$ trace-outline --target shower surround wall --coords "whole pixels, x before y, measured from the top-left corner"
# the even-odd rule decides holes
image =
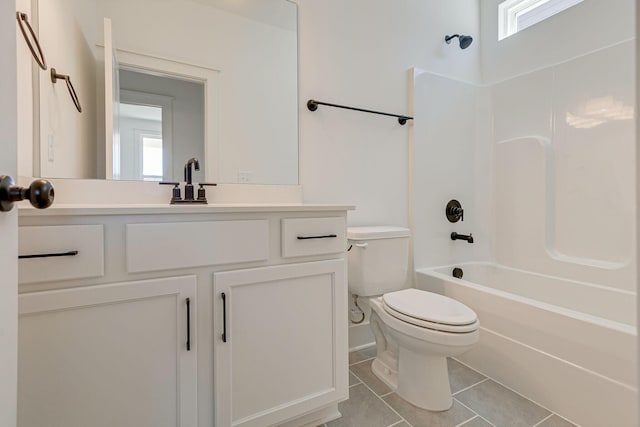
[[[428,73],[414,73],[414,163],[415,269],[473,261],[489,261],[509,267],[583,283],[635,302],[636,287],[635,206],[635,46],[632,1],[585,2],[502,42],[497,42],[497,23],[494,15],[498,0],[481,1],[482,72],[486,85],[480,86]],[[573,356],[565,349],[543,349],[521,334],[510,333],[508,326],[528,321],[512,317],[495,307],[506,328],[482,329],[480,345],[462,357],[465,362],[541,404],[585,426],[598,425],[588,417],[592,402],[580,400],[589,393],[581,393],[581,387],[595,393],[607,391],[593,411],[608,411],[637,394],[636,372],[629,371],[627,378],[614,378],[581,364],[582,355]],[[449,224],[444,215],[444,207],[449,198],[459,198],[465,207],[465,223]],[[635,358],[635,349],[602,341],[602,353],[615,353],[615,357]],[[449,232],[473,232],[477,243],[450,242]],[[636,426],[631,410],[617,414],[616,426]],[[530,324],[550,333],[553,323],[530,318]],[[574,388],[565,398],[548,390]],[[635,335],[635,328],[611,324],[607,327],[624,329]],[[577,342],[597,335],[590,332],[575,338]],[[579,291],[572,298],[586,298]],[[582,403],[580,411],[571,401]],[[626,303],[627,311],[635,307]]]
[[[493,235],[496,261],[508,266],[591,282],[614,289],[635,292],[635,162],[634,81],[635,41],[627,41],[581,57],[502,82],[492,86],[494,173],[495,186]]]

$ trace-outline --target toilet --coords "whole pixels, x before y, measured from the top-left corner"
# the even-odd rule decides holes
[[[405,400],[418,407],[433,411],[449,410],[453,402],[450,386],[446,358],[460,355],[472,348],[479,340],[479,322],[476,313],[465,305],[449,297],[413,288],[406,288],[409,262],[409,230],[405,228],[385,226],[348,228],[348,239],[350,244],[348,278],[349,291],[360,298],[366,298],[371,308],[370,324],[376,341],[377,355],[372,364],[374,374]]]

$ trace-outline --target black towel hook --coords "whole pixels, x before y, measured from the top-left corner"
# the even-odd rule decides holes
[[[51,79],[52,83],[56,83],[58,79],[63,79],[66,83],[68,91],[75,106],[79,113],[83,111],[79,99],[71,81],[70,76],[56,73],[56,69],[52,67],[51,72]]]

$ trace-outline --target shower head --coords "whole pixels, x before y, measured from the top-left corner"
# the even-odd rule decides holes
[[[449,36],[447,35],[445,38],[445,43],[450,44],[452,39],[457,37],[458,38],[459,38],[460,47],[461,49],[465,49],[470,46],[473,40],[472,36],[466,35],[462,35],[457,34]]]

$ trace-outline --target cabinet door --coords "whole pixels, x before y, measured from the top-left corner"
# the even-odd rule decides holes
[[[19,296],[18,427],[151,427],[196,426],[196,393],[195,302],[196,276],[189,276],[24,294]]]
[[[214,310],[215,314],[214,369],[216,426],[264,427],[277,424],[344,399],[348,398],[347,326],[347,296],[344,260],[340,259],[218,273],[214,273]]]

